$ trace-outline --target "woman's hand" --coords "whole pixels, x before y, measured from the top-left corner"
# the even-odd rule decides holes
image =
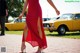
[[[50,5],[54,8],[58,16],[60,13],[57,9],[53,2],[51,1],[53,0],[47,0]]]
[[[22,19],[23,14],[22,12],[19,16],[19,19]]]
[[[60,11],[56,10],[56,14],[59,15],[60,13]]]

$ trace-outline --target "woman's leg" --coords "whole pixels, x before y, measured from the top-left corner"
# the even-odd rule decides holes
[[[41,25],[40,18],[38,18],[38,24],[37,22],[38,27],[39,35],[41,39],[43,38],[42,35]],[[39,46],[38,49],[37,53],[41,53],[41,49],[42,50]]]
[[[38,24],[37,22],[38,26],[38,29],[40,38],[42,39],[42,32],[41,25],[40,18],[38,18]]]
[[[26,40],[26,38],[28,30],[27,24],[26,24],[23,32],[24,36],[24,40]],[[26,47],[25,42],[26,41],[22,42],[21,49],[22,53],[23,51]]]

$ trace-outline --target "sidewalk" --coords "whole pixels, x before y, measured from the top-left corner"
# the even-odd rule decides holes
[[[48,48],[43,51],[45,53],[80,53],[80,39],[69,39],[65,38],[51,37],[47,37]],[[20,50],[21,40],[22,37],[19,35],[11,35],[7,34],[4,36],[0,36],[0,49],[1,51],[1,48],[4,47],[5,47],[6,51],[7,52],[2,52],[0,51],[0,52],[1,53],[19,53]],[[34,53],[37,49],[37,47],[35,47],[33,48],[30,44],[26,43],[26,52],[29,53]]]

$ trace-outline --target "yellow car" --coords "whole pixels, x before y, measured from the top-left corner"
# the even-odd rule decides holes
[[[21,20],[17,18],[13,20],[13,21],[9,23],[5,23],[5,28],[7,31],[18,30],[23,30],[25,25],[25,20],[26,20],[24,16]],[[50,20],[50,18],[43,18],[43,22],[44,21]]]
[[[59,33],[57,34],[63,35],[68,31],[80,31],[80,13],[65,13],[67,14],[63,14],[58,20],[53,21],[49,20],[51,21],[47,21],[43,24],[47,26],[46,27],[50,32],[57,31]]]
[[[25,25],[25,18],[19,19],[17,19],[19,18],[15,19],[11,22],[9,23],[5,23],[5,29],[8,30],[12,31],[13,30],[23,30]]]

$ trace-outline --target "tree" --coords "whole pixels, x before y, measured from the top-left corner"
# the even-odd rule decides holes
[[[6,0],[7,2],[8,8],[8,12],[9,14],[6,20],[7,22],[8,20],[9,15],[10,16],[14,17],[18,17],[22,10],[23,6],[24,0]]]

